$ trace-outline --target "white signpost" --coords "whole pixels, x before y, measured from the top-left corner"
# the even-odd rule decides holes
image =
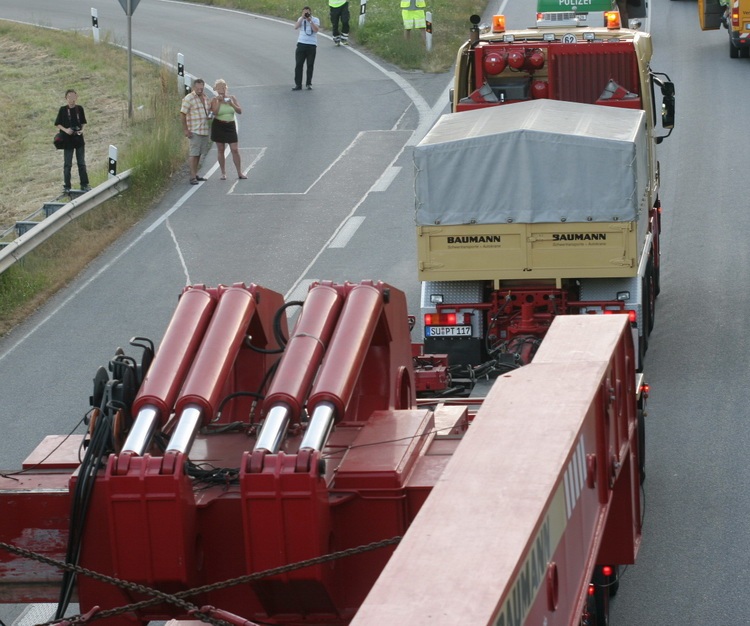
[[[127,17],[128,62],[128,114],[131,118],[133,114],[132,89],[132,28],[131,30],[132,15],[138,5],[140,0],[118,0],[125,12]]]

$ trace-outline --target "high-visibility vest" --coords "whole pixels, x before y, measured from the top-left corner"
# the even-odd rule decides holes
[[[401,9],[410,9],[412,6],[412,0],[401,0]],[[426,0],[416,0],[415,3],[417,9],[426,7]]]
[[[347,1],[348,0],[329,0],[329,6],[332,8],[337,8],[344,5]]]

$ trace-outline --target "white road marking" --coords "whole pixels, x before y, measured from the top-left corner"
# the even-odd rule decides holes
[[[353,216],[347,220],[339,230],[336,236],[329,245],[329,248],[344,248],[360,226],[364,222],[365,218],[364,216]]]

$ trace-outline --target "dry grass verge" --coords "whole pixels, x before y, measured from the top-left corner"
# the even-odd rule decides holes
[[[0,96],[0,108],[5,111],[18,111],[23,114],[5,116],[0,122],[0,139],[7,148],[0,153],[0,190],[0,230],[5,231],[40,208],[43,203],[57,199],[62,189],[62,153],[52,146],[55,118],[67,88],[75,88],[87,115],[86,138],[86,159],[92,187],[106,180],[109,144],[119,147],[118,172],[137,166],[138,175],[129,192],[75,222],[0,275],[0,332],[1,336],[62,287],[145,213],[162,191],[172,173],[184,164],[185,147],[179,122],[179,96],[175,78],[150,63],[133,58],[133,119],[128,119],[127,52],[104,42],[96,45],[88,36],[0,22],[0,82],[9,87]],[[78,182],[77,169],[74,163],[72,177],[74,187]]]

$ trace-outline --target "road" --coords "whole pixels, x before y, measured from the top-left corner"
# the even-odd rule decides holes
[[[744,174],[750,161],[750,147],[741,134],[750,121],[750,59],[729,59],[727,31],[700,32],[694,0],[655,1],[651,21],[655,44],[654,70],[667,72],[676,85],[678,107],[676,132],[660,145],[664,234],[662,238],[662,292],[658,300],[656,325],[647,356],[647,372],[652,388],[647,431],[647,477],[645,485],[645,528],[638,563],[626,571],[611,613],[613,625],[737,625],[750,623],[748,601],[743,582],[748,576],[750,500],[747,489],[749,471],[744,459],[750,438],[748,423],[749,392],[747,359],[750,343],[746,314],[750,305],[749,249],[747,235],[750,225]]]
[[[93,371],[134,334],[160,338],[183,284],[252,281],[296,297],[312,279],[383,279],[406,290],[412,313],[417,313],[409,146],[440,109],[447,77],[385,73],[356,51],[320,46],[313,91],[290,94],[294,34],[290,24],[159,0],[139,4],[133,19],[134,48],[160,58],[165,46],[185,54],[188,71],[210,80],[224,76],[246,109],[240,133],[244,163],[255,162],[248,181],[221,183],[215,174],[197,189],[177,185],[153,213],[47,306],[0,343],[0,396],[3,402],[0,466],[16,467],[43,434],[68,432],[86,409]],[[652,0],[651,30],[655,43],[654,70],[668,73],[677,87],[677,128],[658,150],[661,163],[663,216],[661,293],[646,368],[652,391],[649,405],[644,537],[637,565],[627,568],[612,607],[612,625],[729,625],[749,623],[745,591],[750,504],[745,488],[748,470],[742,460],[748,444],[747,408],[750,404],[746,361],[750,340],[744,316],[750,305],[747,238],[750,222],[743,177],[750,151],[742,135],[750,113],[750,59],[729,59],[725,31],[700,33],[694,0]],[[53,0],[26,0],[19,8],[1,0],[0,16],[72,28],[88,28],[90,6],[97,7],[102,26],[122,32],[125,18],[117,2],[69,1],[63,11]],[[516,4],[505,12],[528,25],[532,13]],[[0,612],[6,624],[16,615]]]
[[[225,78],[244,108],[240,120],[240,148],[249,180],[237,181],[229,164],[229,180],[220,182],[213,150],[203,171],[209,180],[195,188],[180,180],[151,214],[33,317],[0,341],[0,390],[3,436],[0,440],[0,468],[17,468],[45,434],[71,432],[87,409],[94,371],[137,334],[159,340],[172,314],[178,294],[186,284],[258,283],[297,300],[313,279],[354,280],[370,278],[413,287],[412,302],[416,294],[411,161],[409,150],[447,104],[448,75],[402,74],[378,64],[352,46],[336,48],[326,36],[320,36],[312,91],[292,93],[296,33],[291,22],[166,0],[148,0],[139,4],[132,17],[132,46],[137,52],[176,63],[177,52],[184,54],[186,71],[212,84],[219,77]],[[126,17],[118,2],[81,0],[27,0],[17,3],[1,0],[0,17],[64,29],[91,29],[90,8],[96,8],[102,33],[112,30],[115,41],[126,42]],[[0,620],[12,624],[22,607],[0,607]],[[60,92],[70,85],[71,77],[61,77]],[[85,84],[78,89],[85,106]],[[96,120],[90,120],[90,132],[96,132]]]

